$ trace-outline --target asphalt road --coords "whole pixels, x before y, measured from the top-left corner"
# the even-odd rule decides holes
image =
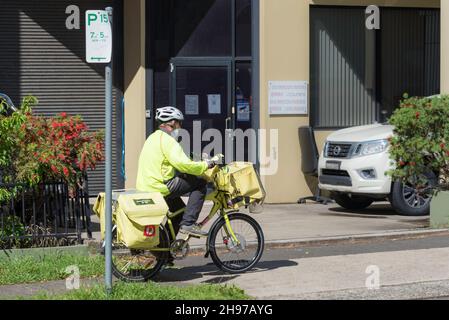
[[[410,240],[389,240],[373,243],[363,243],[332,245],[317,247],[268,248],[254,271],[240,275],[228,275],[218,270],[209,258],[206,259],[202,256],[190,256],[175,262],[180,269],[165,269],[155,280],[161,282],[182,285],[196,283],[233,283],[243,288],[250,294],[260,299],[430,299],[449,299],[449,238],[441,236]],[[367,265],[376,263],[380,265],[382,281],[378,290],[368,290],[365,286],[365,279],[370,275],[365,273]]]

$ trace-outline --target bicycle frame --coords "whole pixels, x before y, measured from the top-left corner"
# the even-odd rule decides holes
[[[209,200],[213,202],[213,205],[208,215],[199,224],[200,227],[203,227],[218,213],[224,218],[226,226],[225,231],[228,237],[231,237],[234,243],[240,244],[240,242],[233,231],[230,222],[228,214],[237,211],[233,209],[226,211],[224,208],[226,201],[224,193],[217,190],[215,190],[206,196],[205,200]],[[175,212],[169,212],[167,215],[167,223],[169,231],[172,237],[172,239],[176,239],[176,234],[173,226],[172,219],[184,213],[185,207]],[[169,251],[171,248],[155,248],[150,251]],[[185,241],[188,242],[192,236],[187,234]]]

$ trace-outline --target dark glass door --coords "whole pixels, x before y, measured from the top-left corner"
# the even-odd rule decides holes
[[[233,127],[233,123],[231,115],[232,94],[231,89],[231,60],[174,59],[171,63],[171,79],[170,88],[171,103],[183,112],[185,118],[182,127],[188,131],[189,136],[182,136],[181,142],[188,153],[197,160],[203,152],[212,156],[219,153],[226,154],[226,148],[232,147],[230,138]]]

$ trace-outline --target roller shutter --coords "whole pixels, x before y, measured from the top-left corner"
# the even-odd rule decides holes
[[[1,0],[0,21],[0,91],[8,94],[17,105],[25,95],[32,94],[40,100],[35,112],[45,115],[53,115],[64,111],[70,114],[80,114],[92,130],[104,129],[104,64],[86,64],[85,57],[84,11],[88,9],[102,9],[108,6],[114,6],[114,35],[114,93],[113,132],[113,186],[120,189],[123,184],[120,173],[121,164],[121,113],[123,68],[122,23],[122,1],[77,0],[35,0]],[[89,195],[93,196],[104,189],[104,165],[102,164],[95,171],[89,172]],[[72,4],[80,8],[80,29],[67,29],[66,20],[70,14],[66,13],[66,8]]]

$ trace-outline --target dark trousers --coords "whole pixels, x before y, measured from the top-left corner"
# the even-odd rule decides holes
[[[176,234],[179,230],[180,226],[184,225],[189,226],[197,222],[200,213],[203,206],[207,190],[206,186],[207,182],[205,180],[195,176],[186,174],[179,174],[172,179],[166,182],[166,184],[170,192],[165,198],[171,212],[174,212],[184,207],[186,207],[184,214],[179,216],[172,220],[173,225],[175,229]],[[188,193],[189,198],[186,206],[180,197]]]

